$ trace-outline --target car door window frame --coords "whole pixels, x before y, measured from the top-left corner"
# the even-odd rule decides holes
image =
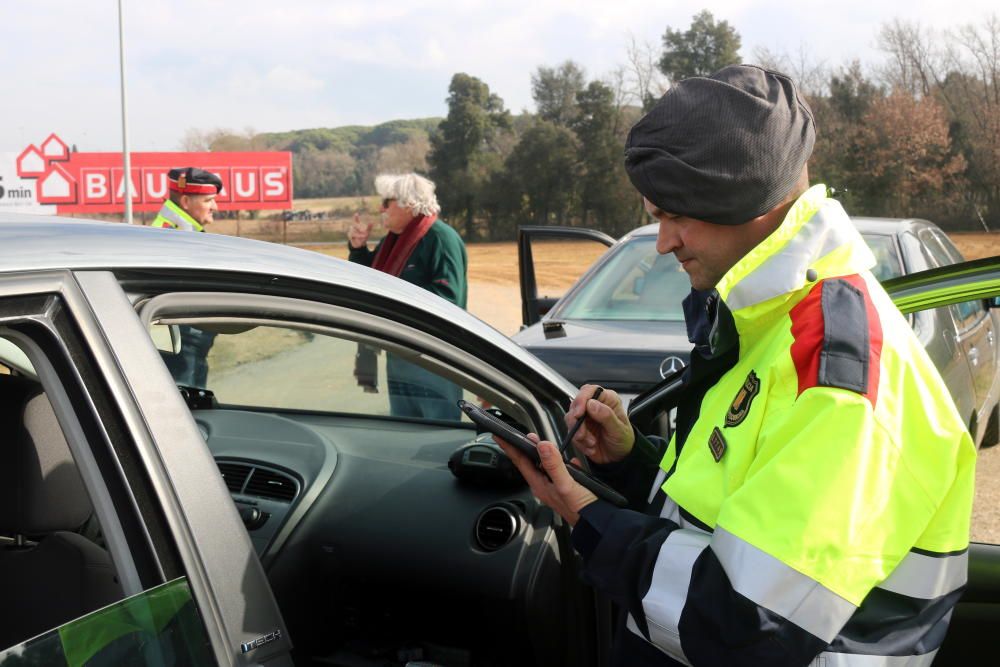
[[[528,389],[508,375],[468,353],[431,335],[408,326],[379,316],[336,305],[286,297],[228,292],[175,292],[159,295],[139,305],[139,316],[146,330],[155,322],[170,323],[181,320],[194,324],[207,321],[223,321],[227,315],[240,320],[297,327],[307,330],[313,325],[318,332],[351,337],[358,342],[368,342],[405,355],[429,370],[454,381],[492,400],[495,405],[515,419],[536,425],[540,436],[546,439],[558,438],[559,431],[550,415]]]
[[[114,410],[107,401],[81,339],[83,334],[75,325],[78,321],[74,311],[80,306],[80,293],[67,273],[54,271],[22,275],[12,274],[0,278],[0,325],[27,356],[50,402],[89,495],[126,595],[132,595],[166,580],[164,566],[170,563],[169,549],[154,543],[147,528],[150,511],[144,513],[135,495],[137,480],[125,473],[130,464],[122,455],[128,448]]]

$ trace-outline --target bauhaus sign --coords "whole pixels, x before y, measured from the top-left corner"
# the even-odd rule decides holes
[[[58,214],[119,212],[124,209],[125,178],[121,153],[94,153],[72,152],[58,136],[52,134],[39,145],[32,144],[15,156],[12,166],[0,165],[0,188],[5,188],[0,205],[15,206],[20,209],[48,210]],[[288,209],[292,207],[292,167],[290,152],[131,152],[130,184],[134,211],[156,211],[168,195],[167,171],[175,167],[196,166],[220,175],[224,187],[217,200],[221,210],[244,209]]]

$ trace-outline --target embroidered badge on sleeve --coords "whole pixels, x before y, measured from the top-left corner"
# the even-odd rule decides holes
[[[753,370],[751,370],[728,410],[725,421],[726,427],[735,427],[744,421],[750,409],[752,401],[756,397],[760,390],[760,381]]]

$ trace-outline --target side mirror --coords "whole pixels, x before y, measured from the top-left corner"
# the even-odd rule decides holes
[[[150,335],[157,349],[161,351],[174,355],[180,354],[181,348],[181,337],[178,325],[154,324],[150,326]]]

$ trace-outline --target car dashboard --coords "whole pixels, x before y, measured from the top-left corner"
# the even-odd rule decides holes
[[[550,613],[574,598],[578,583],[566,581],[559,564],[570,552],[558,519],[532,496],[525,485],[457,479],[447,461],[458,448],[486,440],[467,424],[443,425],[387,418],[213,408],[193,410],[193,415],[214,457],[264,567],[297,646],[312,660],[341,665],[375,652],[390,665],[399,655],[473,665],[486,654],[502,654],[519,664],[561,664],[565,647],[563,619]],[[535,631],[516,633],[522,640],[510,642],[514,629],[536,623]]]

